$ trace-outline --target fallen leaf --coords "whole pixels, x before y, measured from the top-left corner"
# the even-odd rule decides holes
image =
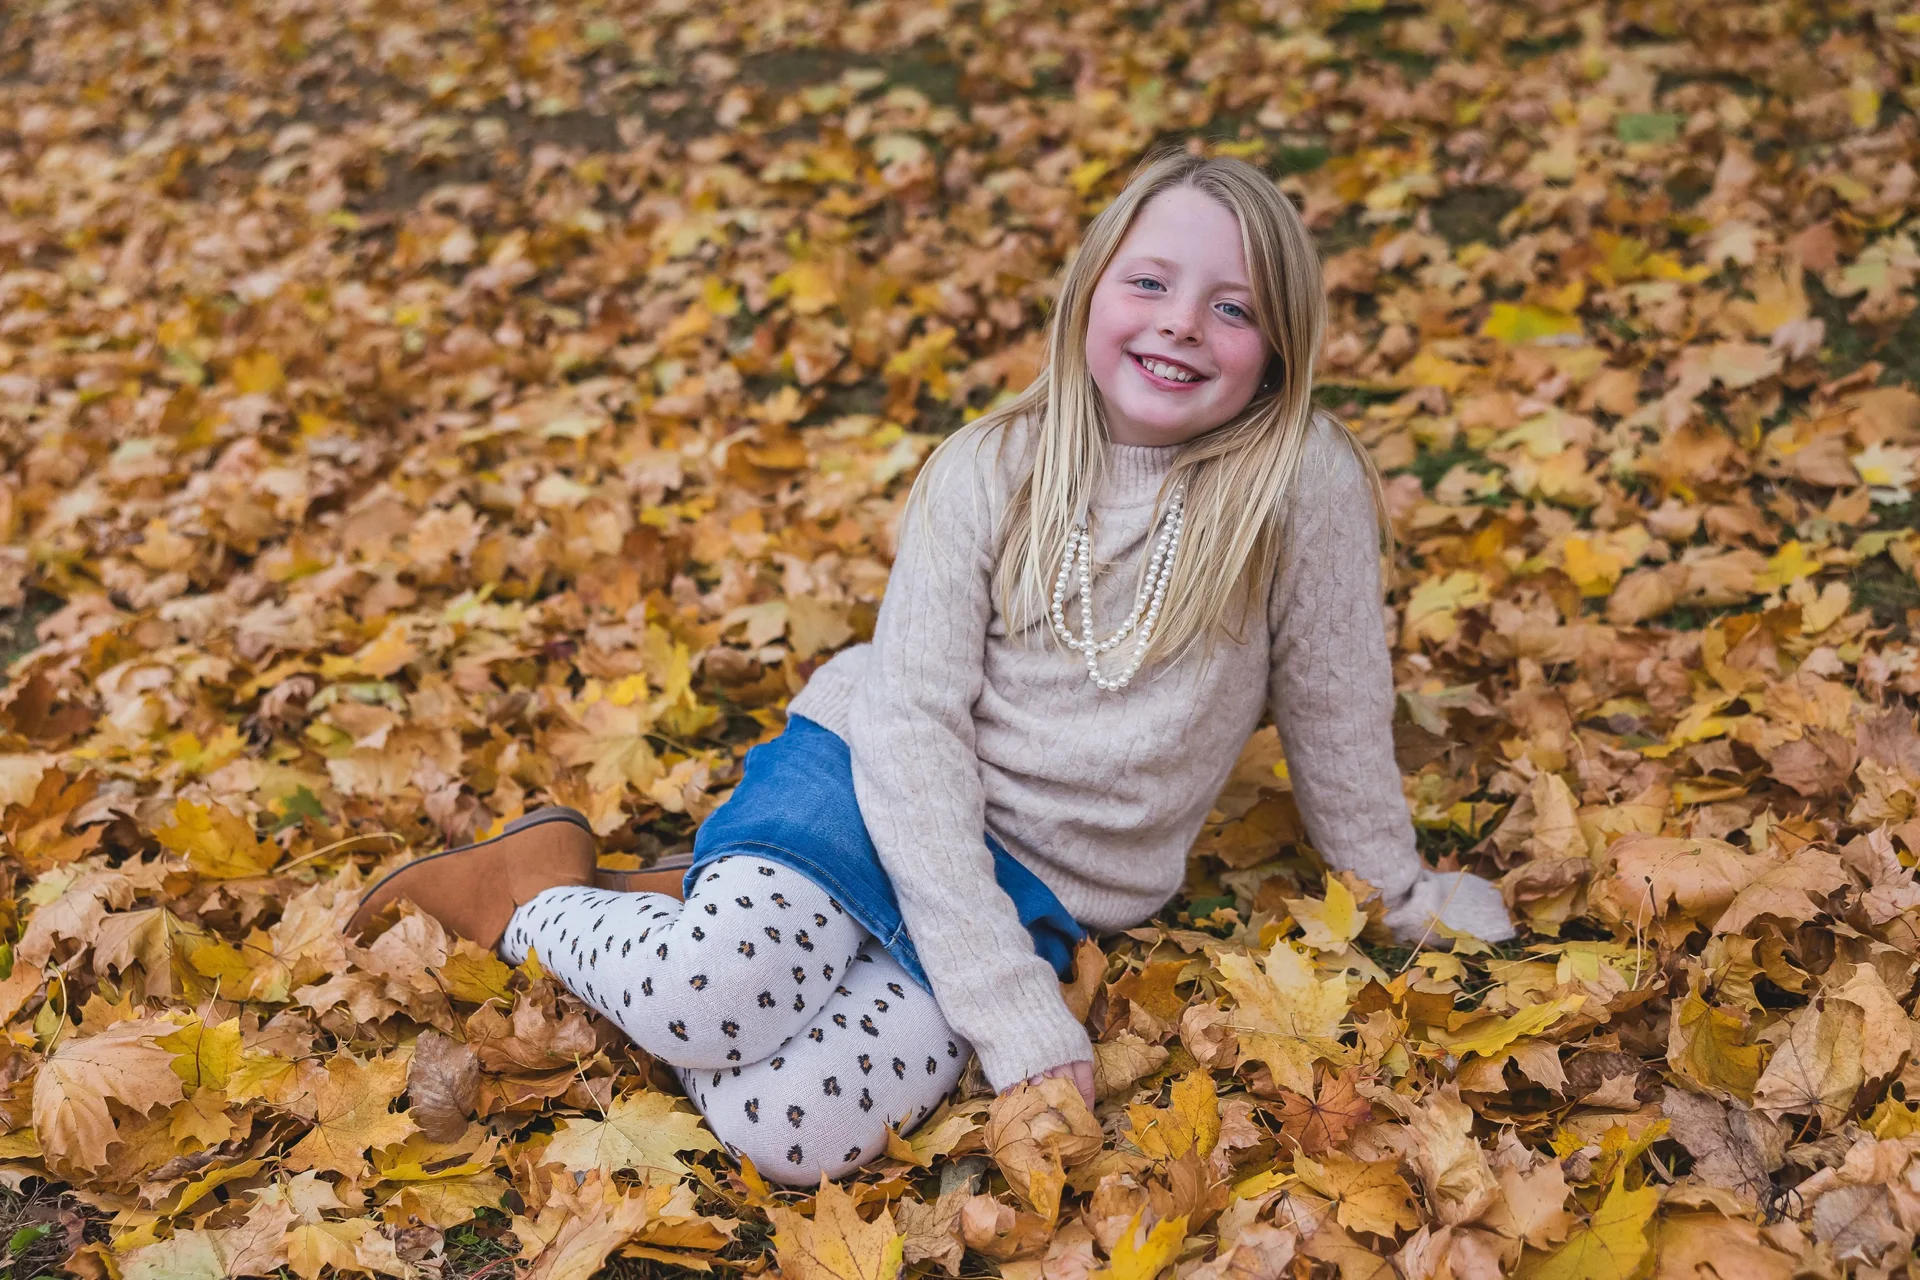
[[[1312,1097],[1285,1090],[1274,1112],[1284,1135],[1292,1140],[1306,1155],[1315,1156],[1344,1146],[1355,1130],[1373,1119],[1372,1105],[1356,1091],[1360,1077],[1358,1068],[1349,1068],[1339,1073],[1322,1075]]]
[[[1246,1059],[1265,1062],[1279,1085],[1304,1094],[1312,1089],[1312,1066],[1315,1059],[1337,1057],[1340,1051],[1337,1040],[1348,1011],[1347,981],[1339,975],[1323,979],[1316,977],[1311,960],[1282,939],[1257,964],[1251,956],[1228,952],[1215,957],[1224,984],[1238,1002],[1233,1021]]]
[[[1627,1280],[1636,1273],[1650,1246],[1646,1230],[1659,1201],[1659,1192],[1650,1185],[1631,1192],[1625,1188],[1623,1170],[1617,1172],[1605,1198],[1587,1223],[1576,1229],[1564,1244],[1550,1254],[1528,1260],[1518,1274],[1529,1280]]]
[[[298,1107],[310,1115],[311,1129],[286,1153],[286,1167],[291,1170],[321,1170],[337,1172],[353,1180],[368,1170],[366,1152],[400,1142],[417,1128],[408,1113],[388,1110],[405,1087],[407,1064],[403,1059],[379,1058],[364,1063],[344,1054],[328,1059],[324,1071],[315,1073],[309,1092],[295,1100]]]
[[[184,1098],[182,1076],[174,1070],[175,1052],[158,1044],[159,1037],[174,1030],[170,1024],[148,1017],[118,1023],[93,1036],[67,1039],[49,1055],[34,1081],[32,1099],[33,1127],[50,1160],[84,1171],[102,1168],[118,1131],[107,1104],[114,1101],[141,1115]]]
[[[478,1059],[471,1048],[430,1029],[418,1036],[408,1067],[409,1112],[422,1133],[436,1141],[453,1141],[464,1132],[478,1102],[481,1073]]]
[[[645,1089],[613,1099],[602,1119],[570,1119],[562,1123],[541,1157],[579,1173],[597,1169],[609,1173],[625,1170],[656,1170],[674,1177],[686,1173],[688,1168],[675,1152],[720,1150],[718,1142],[693,1113],[678,1110],[673,1096]]]
[[[815,1200],[815,1213],[810,1219],[791,1209],[775,1206],[767,1210],[774,1227],[775,1252],[783,1274],[794,1280],[893,1280],[902,1270],[905,1241],[886,1208],[871,1222],[861,1221],[852,1198],[842,1187],[823,1179]]]

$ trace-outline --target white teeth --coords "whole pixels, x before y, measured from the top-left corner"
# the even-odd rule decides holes
[[[1186,382],[1199,380],[1197,376],[1170,364],[1152,359],[1139,358],[1143,367],[1156,375],[1170,380]]]

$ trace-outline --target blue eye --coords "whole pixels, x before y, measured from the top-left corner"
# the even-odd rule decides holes
[[[1251,318],[1238,304],[1230,303],[1223,304],[1223,306],[1232,308],[1237,314],[1231,318],[1240,319],[1247,319]]]
[[[1159,282],[1150,277],[1138,277],[1128,281],[1128,283],[1135,284],[1153,284],[1157,286]]]

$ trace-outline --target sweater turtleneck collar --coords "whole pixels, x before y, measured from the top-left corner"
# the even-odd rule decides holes
[[[1106,478],[1097,505],[1112,507],[1127,507],[1153,504],[1181,445],[1153,446],[1120,444],[1108,441],[1104,444],[1106,468]]]

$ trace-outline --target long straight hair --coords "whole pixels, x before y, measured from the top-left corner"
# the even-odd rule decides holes
[[[1239,225],[1256,323],[1272,352],[1262,385],[1239,415],[1182,445],[1156,500],[1156,521],[1174,484],[1185,483],[1184,530],[1160,618],[1141,666],[1178,657],[1199,640],[1207,650],[1222,636],[1240,640],[1247,612],[1277,572],[1284,512],[1317,411],[1311,401],[1316,360],[1327,322],[1319,253],[1292,203],[1261,170],[1238,158],[1196,156],[1177,150],[1147,155],[1119,195],[1092,220],[1062,276],[1048,330],[1043,369],[1026,389],[941,442],[915,480],[906,505],[927,511],[920,492],[944,457],[995,436],[1003,449],[1016,421],[1038,424],[997,529],[994,573],[1000,608],[1010,636],[1047,619],[1054,574],[1065,553],[1070,532],[1103,484],[1107,438],[1101,401],[1084,353],[1092,295],[1140,209],[1164,190],[1185,187],[1207,194],[1235,215]],[[1390,529],[1381,481],[1365,449],[1336,421],[1329,421],[1359,457],[1372,489],[1378,527]]]

